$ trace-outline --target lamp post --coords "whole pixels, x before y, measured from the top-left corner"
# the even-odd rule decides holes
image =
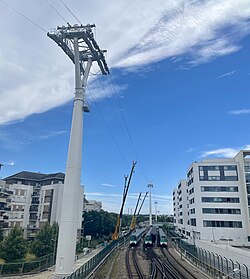
[[[84,240],[83,242],[84,236],[84,228],[87,223],[93,222],[93,220],[89,220],[91,221],[85,221],[87,222],[83,223],[82,232],[81,240],[81,244],[82,250],[84,248],[83,245]]]
[[[156,201],[154,202],[155,206],[155,221],[157,224],[157,215],[158,211],[157,210],[157,206],[158,202]]]
[[[149,188],[149,225],[152,226],[152,209],[151,194],[151,188],[153,188],[153,184],[148,184],[147,188],[148,186]]]

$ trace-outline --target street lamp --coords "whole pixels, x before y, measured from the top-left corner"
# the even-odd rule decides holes
[[[151,195],[151,188],[153,188],[153,184],[148,184],[147,188],[148,186],[149,188],[149,225],[152,226],[152,210]]]
[[[158,210],[157,212],[157,206],[158,202],[156,201],[154,202],[155,206],[155,221],[157,224],[157,214]]]
[[[83,246],[84,232],[84,228],[87,223],[93,222],[93,220],[89,220],[91,221],[85,221],[87,222],[83,223],[82,231],[81,242],[81,246],[83,250],[84,247]]]

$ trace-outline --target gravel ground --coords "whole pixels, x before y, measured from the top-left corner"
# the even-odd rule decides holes
[[[126,251],[128,246],[124,247],[125,246],[121,246],[121,247],[112,253],[112,254],[103,264],[98,270],[91,278],[92,279],[128,279],[128,277],[125,258],[126,256]],[[139,265],[143,272],[147,279],[148,277],[149,279],[150,265],[150,260],[147,260],[145,253],[142,251],[141,246],[138,250],[137,248],[137,254]]]

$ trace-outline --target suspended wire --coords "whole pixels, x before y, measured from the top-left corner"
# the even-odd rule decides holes
[[[106,127],[115,145],[123,160],[126,166],[126,167],[130,167],[130,165],[127,159],[122,151],[113,134],[112,131],[109,126],[103,115],[99,106],[95,100],[93,95],[89,87],[87,85],[87,88],[88,92],[91,97],[92,101],[97,109],[98,112]],[[136,175],[135,179],[138,183],[144,186],[145,186],[145,182],[144,184]]]
[[[70,9],[62,0],[59,0],[64,6],[71,14],[79,23],[79,24],[83,24],[81,22]]]
[[[113,80],[111,74],[109,76],[111,83],[111,85],[109,84],[110,88],[114,89],[113,90],[115,98],[116,101],[120,111],[121,111],[121,117],[127,133],[132,147],[136,156],[138,159],[138,161],[140,157],[139,156],[135,145],[131,134],[126,121],[123,111],[123,109],[119,100],[117,90],[115,88]],[[149,183],[149,179],[146,177],[145,172],[142,167],[142,164],[141,166],[142,173],[143,175],[145,180]],[[111,86],[112,85],[112,87]]]
[[[68,25],[68,21],[64,18],[66,17],[63,17],[61,13],[59,13],[57,9],[47,0],[44,1],[59,15]]]
[[[96,107],[100,116],[104,123],[116,147],[124,161],[127,167],[128,166],[129,166],[128,160],[126,158],[117,142],[110,128],[101,111],[96,101],[95,100],[93,95],[89,87],[87,85],[87,89],[91,97],[92,101]]]
[[[112,99],[110,95],[108,94],[106,89],[103,83],[99,78],[98,81],[101,86],[103,91],[107,98],[109,104],[118,122],[121,129],[125,136],[126,138],[128,135],[129,141],[135,154],[137,159],[139,160],[139,156],[137,151],[127,124],[123,112],[122,107],[119,101],[116,90],[114,84],[112,89],[110,83],[107,84],[109,85],[111,92],[113,88],[115,98],[116,96],[116,101],[120,110],[122,114],[122,115],[121,119],[118,115],[111,101]],[[141,168],[141,174],[147,182],[148,183],[149,181],[146,176],[142,167]],[[94,64],[93,67],[94,69]],[[125,130],[124,128],[125,125]],[[122,117],[122,121],[121,120]]]
[[[28,21],[30,22],[44,32],[47,33],[47,31],[35,22],[23,14],[13,7],[9,5],[9,4],[2,0],[0,0],[0,2],[1,2],[15,12],[24,18]]]
[[[116,111],[111,101],[112,99],[110,95],[108,93],[106,89],[106,88],[103,83],[100,79],[101,78],[97,78],[97,81],[101,87],[106,97],[111,108],[113,113],[114,113],[116,120],[117,118],[117,122],[118,122],[121,129],[125,136],[126,136],[126,131],[124,130],[124,126],[122,124],[121,120]],[[94,64],[93,67],[95,70]]]

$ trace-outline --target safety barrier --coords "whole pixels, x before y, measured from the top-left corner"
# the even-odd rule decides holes
[[[35,261],[25,262],[12,263],[8,263],[0,264],[0,277],[14,276],[19,275],[25,275],[37,273],[47,270],[50,267],[54,265],[55,256],[52,254],[49,255],[41,258]]]
[[[177,249],[180,253],[182,258],[184,257],[190,262],[206,273],[214,278],[228,279],[232,278],[239,279],[250,279],[250,275],[249,268],[245,265],[222,256],[204,249],[202,249],[193,245],[189,245],[181,239],[176,239],[174,243]]]
[[[123,237],[125,238],[121,238],[117,240],[112,241],[110,244],[103,249],[97,254],[91,258],[88,262],[85,263],[73,273],[69,276],[63,278],[65,279],[80,279],[87,278],[87,276],[91,274],[104,259],[109,255],[118,247],[124,243],[126,242],[130,235],[130,233]]]

